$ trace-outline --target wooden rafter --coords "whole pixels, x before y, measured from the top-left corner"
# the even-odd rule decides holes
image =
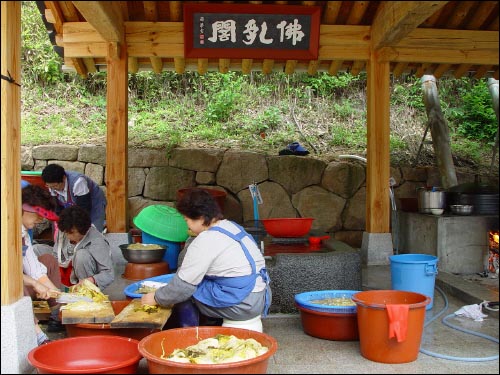
[[[445,1],[436,2],[426,1],[417,2],[411,1],[406,2],[384,2],[381,6],[373,23],[371,32],[372,40],[372,47],[376,50],[382,47],[398,44],[404,38],[418,27],[421,23],[435,12],[441,7],[445,5]]]

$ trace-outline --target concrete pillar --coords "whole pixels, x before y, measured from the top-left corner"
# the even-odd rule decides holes
[[[393,246],[391,233],[375,233],[363,232],[361,252],[362,265],[390,265],[389,256],[393,255]]]
[[[33,373],[34,369],[29,363],[27,358],[30,351],[37,346],[32,302],[30,297],[24,297],[12,304],[1,306],[1,369],[1,374],[16,374]]]

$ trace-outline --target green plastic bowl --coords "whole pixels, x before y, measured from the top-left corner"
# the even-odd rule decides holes
[[[161,239],[176,242],[184,242],[188,237],[188,227],[184,218],[174,207],[163,205],[150,205],[141,210],[137,216],[133,220],[135,225],[144,232]]]

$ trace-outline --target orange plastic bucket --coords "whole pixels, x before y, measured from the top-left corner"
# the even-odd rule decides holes
[[[419,352],[425,318],[426,306],[432,301],[428,296],[414,292],[390,290],[373,290],[355,293],[352,297],[357,306],[357,316],[361,356],[373,361],[384,363],[405,363],[415,361]]]

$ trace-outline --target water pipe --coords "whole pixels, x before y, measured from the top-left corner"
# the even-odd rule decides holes
[[[395,219],[396,224],[395,228],[394,233],[396,239],[395,254],[400,254],[398,249],[399,245],[399,241],[398,230],[399,222],[397,212],[397,208],[395,200],[395,195],[393,187],[397,184],[393,177],[390,177],[389,182],[389,190],[391,206]],[[367,159],[363,157],[355,155],[339,155],[339,159],[354,159],[359,160],[367,164]]]
[[[442,354],[434,352],[421,348],[420,347],[420,352],[432,356],[439,358],[457,361],[472,362],[478,362],[498,360],[499,356],[498,354],[496,355],[485,357],[459,357]],[[453,329],[469,334],[489,340],[498,344],[499,340],[494,337],[477,332],[469,330],[456,326],[455,326],[448,322],[448,319],[457,316],[453,313],[446,316],[442,319],[442,323],[447,326]],[[445,312],[448,307],[448,300],[446,296],[442,290],[437,286],[435,286],[442,296],[445,302],[444,308],[435,316],[424,324],[424,327],[426,327]]]

